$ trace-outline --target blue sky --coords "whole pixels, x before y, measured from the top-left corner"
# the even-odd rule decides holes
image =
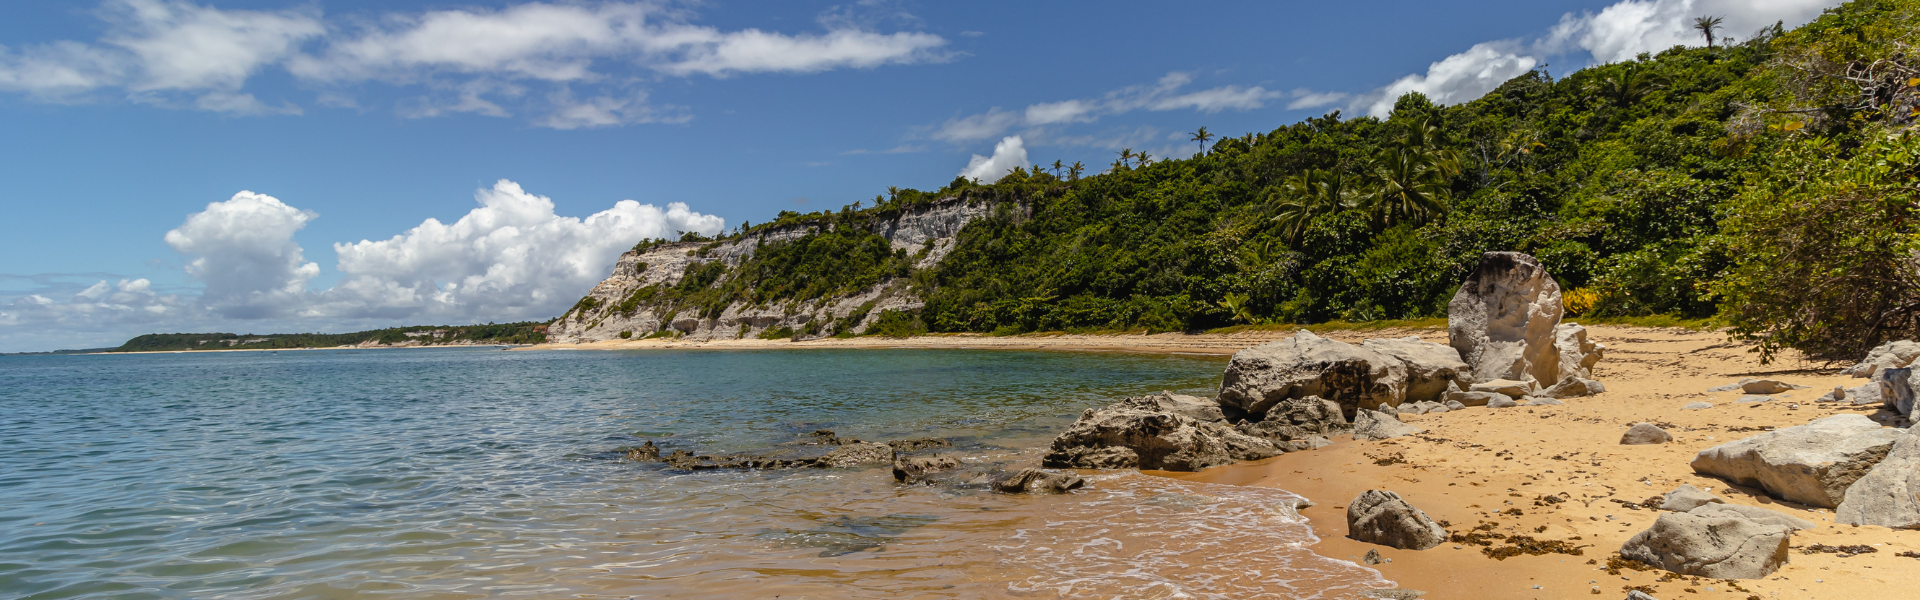
[[[1182,134],[1203,125],[1222,135],[1262,131],[1339,108],[1349,115],[1380,112],[1378,101],[1412,89],[1459,103],[1541,63],[1555,74],[1696,40],[1682,23],[1699,14],[1724,14],[1735,38],[1779,19],[1798,25],[1833,1],[1628,0],[1623,2],[1105,3],[757,2],[609,3],[107,0],[99,3],[18,1],[0,5],[0,140],[0,172],[14,188],[0,227],[0,352],[106,345],[149,331],[335,331],[374,326],[551,318],[584,293],[637,237],[681,229],[714,229],[868,199],[891,186],[937,189],[973,159],[1003,168],[1010,136],[1029,162],[1107,164],[1121,146],[1183,156],[1194,151]]]

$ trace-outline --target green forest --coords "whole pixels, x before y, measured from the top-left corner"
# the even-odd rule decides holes
[[[258,349],[326,348],[355,345],[369,341],[389,345],[412,341],[425,345],[441,345],[458,342],[486,344],[533,344],[545,342],[547,325],[543,323],[521,322],[517,323],[436,327],[432,326],[411,326],[338,334],[305,333],[289,334],[174,333],[141,335],[108,352]],[[444,332],[436,337],[431,332]]]
[[[848,292],[891,278],[927,301],[918,315],[892,316],[894,329],[1009,333],[1064,330],[1192,331],[1231,326],[1437,317],[1482,252],[1508,250],[1534,254],[1558,278],[1572,316],[1595,318],[1661,315],[1707,320],[1759,345],[1765,356],[1792,347],[1816,358],[1856,357],[1882,340],[1920,335],[1920,274],[1915,267],[1914,191],[1920,171],[1920,139],[1911,132],[1920,108],[1920,60],[1910,48],[1920,34],[1920,0],[1856,0],[1794,30],[1767,28],[1729,45],[1711,15],[1696,21],[1704,42],[1554,77],[1542,69],[1517,77],[1476,101],[1443,107],[1416,93],[1400,97],[1388,119],[1330,114],[1264,132],[1225,137],[1197,128],[1192,158],[1161,158],[1123,148],[1110,166],[1032,165],[987,185],[959,178],[939,190],[894,189],[836,212],[781,213],[775,221],[744,228],[736,237],[779,226],[821,225],[806,238],[766,245],[741,266],[707,265],[678,284],[629,301],[715,314],[729,302],[774,303]],[[913,257],[891,255],[866,225],[908,209],[955,196],[995,203],[995,215],[965,226],[951,255],[930,270],[912,270]]]

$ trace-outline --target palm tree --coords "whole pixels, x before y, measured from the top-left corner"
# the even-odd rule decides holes
[[[1282,237],[1291,244],[1296,243],[1314,218],[1355,207],[1357,195],[1354,180],[1342,172],[1313,169],[1285,178],[1274,191],[1276,198],[1272,199],[1270,208],[1277,214],[1271,219],[1278,223]]]
[[[1151,163],[1151,158],[1149,154],[1145,152],[1140,152],[1136,155],[1139,166],[1145,167]]]
[[[1722,17],[1714,16],[1702,16],[1695,19],[1692,28],[1704,34],[1709,49],[1714,47],[1714,31],[1721,28]]]
[[[891,186],[887,188],[888,199],[891,200],[896,199],[898,195],[900,190],[897,186]]]
[[[1250,297],[1243,293],[1228,293],[1225,298],[1217,303],[1221,308],[1225,309],[1233,320],[1250,324],[1254,322],[1255,318],[1252,314],[1248,305]]]
[[[1589,92],[1612,100],[1617,107],[1623,108],[1631,105],[1652,92],[1666,87],[1664,81],[1656,75],[1648,71],[1640,62],[1628,62],[1607,73],[1600,80],[1588,85]]]
[[[1057,179],[1063,167],[1063,162],[1060,160],[1055,160],[1052,164],[1052,170]]]
[[[1077,161],[1067,168],[1071,180],[1078,180],[1081,174],[1084,170],[1084,166],[1081,162]]]
[[[1124,166],[1130,166],[1129,160],[1134,156],[1132,148],[1125,148],[1118,153],[1120,157],[1120,163]]]
[[[1198,128],[1196,132],[1191,133],[1190,141],[1197,141],[1200,145],[1200,153],[1205,154],[1205,144],[1215,137],[1213,133],[1209,132],[1207,128],[1203,126]]]
[[[1383,227],[1403,222],[1419,222],[1446,210],[1451,178],[1459,174],[1460,162],[1457,153],[1443,146],[1440,129],[1428,118],[1407,125],[1401,138],[1378,152],[1371,165],[1375,184],[1366,202],[1374,220]]]

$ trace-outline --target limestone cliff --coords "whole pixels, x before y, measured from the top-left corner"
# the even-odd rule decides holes
[[[745,235],[716,242],[682,242],[637,248],[622,255],[607,278],[549,328],[549,341],[571,343],[670,335],[692,340],[737,339],[789,327],[797,338],[826,336],[847,331],[860,334],[886,311],[911,311],[924,305],[918,294],[901,278],[891,278],[859,291],[806,300],[773,301],[762,304],[733,300],[715,315],[669,301],[656,300],[650,292],[679,285],[687,275],[713,263],[722,263],[730,270],[752,260],[756,251],[774,244],[791,243],[833,227],[829,224],[808,223],[755,230]],[[957,234],[965,225],[994,211],[994,203],[982,200],[950,197],[868,222],[865,229],[885,239],[895,252],[911,259],[915,270],[935,266],[954,248]],[[732,271],[705,287],[723,286]]]

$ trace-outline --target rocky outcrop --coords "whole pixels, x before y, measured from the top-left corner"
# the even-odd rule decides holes
[[[1691,514],[1705,516],[1736,516],[1767,525],[1779,526],[1794,531],[1812,529],[1818,526],[1809,521],[1778,512],[1759,507],[1722,503],[1709,503],[1687,511]]]
[[[1408,503],[1396,493],[1383,490],[1369,490],[1354,499],[1347,507],[1349,537],[1364,542],[1379,544],[1401,549],[1423,550],[1442,544],[1448,538],[1448,532],[1421,510]]]
[[[1405,398],[1406,368],[1399,359],[1377,351],[1329,339],[1301,330],[1293,337],[1242,350],[1234,354],[1225,372],[1218,401],[1230,420],[1254,420],[1285,399],[1315,396],[1336,402],[1347,416],[1360,408],[1385,404],[1397,407]]]
[[[917,483],[926,481],[933,475],[958,469],[962,463],[958,458],[947,455],[923,456],[909,456],[896,453],[893,459],[893,473],[896,480],[903,483]]]
[[[1525,254],[1509,252],[1490,252],[1483,255],[1475,269],[1462,284],[1448,306],[1449,343],[1469,366],[1474,381],[1506,379],[1548,385],[1561,379],[1556,334],[1563,312],[1559,286],[1534,258]]]
[[[1268,440],[1279,450],[1290,452],[1320,447],[1330,443],[1329,437],[1351,430],[1338,405],[1313,395],[1305,398],[1283,400],[1268,410],[1261,421],[1254,423],[1243,423],[1236,427],[1238,431],[1247,435]]]
[[[1592,379],[1592,367],[1604,357],[1605,345],[1589,341],[1587,329],[1576,323],[1563,323],[1555,328],[1555,343],[1559,356],[1557,381],[1563,381],[1569,378]]]
[[[1901,340],[1884,343],[1870,350],[1864,360],[1842,372],[1857,378],[1870,378],[1883,369],[1905,367],[1910,366],[1916,359],[1920,359],[1920,342]]]
[[[1450,389],[1450,384],[1466,385],[1470,383],[1468,365],[1461,360],[1458,352],[1449,346],[1420,340],[1416,335],[1401,338],[1371,339],[1362,342],[1361,347],[1379,352],[1400,360],[1406,371],[1404,398],[1406,402],[1428,401],[1441,399]]]
[[[1620,445],[1647,445],[1662,444],[1672,441],[1672,436],[1663,429],[1653,424],[1644,422],[1633,425],[1624,433]]]
[[[762,306],[741,302],[732,303],[715,314],[701,315],[654,303],[642,292],[675,285],[691,270],[714,263],[737,267],[765,244],[787,243],[828,226],[816,222],[758,230],[747,236],[711,243],[695,242],[658,244],[622,254],[609,276],[547,328],[550,342],[580,343],[668,334],[687,340],[737,339],[787,327],[801,337],[833,335],[836,327],[862,333],[886,311],[918,310],[925,303],[900,280],[878,283],[872,288],[848,295]],[[947,198],[871,221],[868,231],[887,239],[893,249],[916,259],[916,268],[936,266],[954,247],[957,233],[968,223],[993,213],[993,203],[960,198]]]
[[[1786,527],[1761,523],[1735,514],[1696,514],[1692,512],[1663,513],[1651,527],[1634,535],[1620,549],[1621,556],[1680,574],[1720,579],[1756,579],[1770,574],[1787,561],[1791,530]]]
[[[1886,457],[1850,486],[1834,514],[1836,522],[1857,525],[1872,525],[1900,529],[1920,529],[1920,437],[1910,434],[1899,437]]]
[[[1449,392],[1446,397],[1447,402],[1456,402],[1464,406],[1489,406],[1491,402],[1497,399],[1504,399],[1507,403],[1512,403],[1512,397],[1494,392]]]
[[[1075,422],[1053,440],[1050,451],[1042,460],[1047,467],[1110,469],[1127,468],[1196,471],[1237,461],[1272,457],[1282,452],[1266,440],[1246,435],[1222,423],[1199,421],[1174,413],[1140,409],[1124,402],[1101,409],[1089,409]]]
[[[1500,394],[1513,398],[1518,398],[1530,395],[1534,388],[1531,382],[1505,379],[1496,379],[1472,384],[1468,389],[1472,392],[1487,392]]]
[[[1026,468],[1014,473],[995,478],[989,483],[989,487],[997,492],[1013,494],[1059,494],[1085,486],[1086,481],[1077,475],[1054,473],[1032,468]]]
[[[891,462],[894,452],[891,446],[886,444],[857,442],[839,446],[819,459],[821,466],[843,468],[886,463]]]
[[[1724,499],[1689,484],[1683,484],[1665,495],[1659,509],[1669,511],[1686,512],[1707,504],[1725,503]]]
[[[1199,421],[1223,421],[1224,417],[1218,403],[1210,399],[1184,395],[1164,391],[1157,394],[1128,398],[1115,405],[1116,406],[1152,411],[1173,413]]]
[[[1884,407],[1903,416],[1912,415],[1916,396],[1916,391],[1920,391],[1920,371],[1911,366],[1881,369],[1873,377],[1878,382],[1879,395]]]
[[[1823,418],[1807,424],[1778,430],[1712,447],[1700,452],[1691,465],[1697,473],[1724,478],[1737,484],[1759,487],[1774,497],[1812,506],[1834,508],[1843,500],[1847,489],[1887,455],[1896,440],[1905,434],[1901,430],[1884,428],[1864,415],[1848,414]]]
[[[1353,439],[1361,441],[1387,439],[1420,433],[1425,430],[1400,421],[1394,414],[1377,411],[1362,409],[1357,413],[1354,423]]]
[[[1541,392],[1541,395],[1551,398],[1563,398],[1583,397],[1606,392],[1605,386],[1596,380],[1581,378],[1577,376],[1570,376],[1565,379]]]

